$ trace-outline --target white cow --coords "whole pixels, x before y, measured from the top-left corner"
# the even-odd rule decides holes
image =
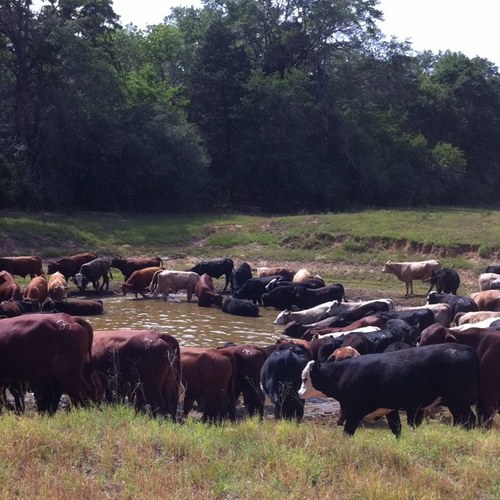
[[[393,262],[388,260],[382,269],[382,273],[392,273],[400,280],[404,282],[406,286],[406,295],[413,294],[413,280],[418,279],[424,281],[423,282],[431,277],[433,271],[437,271],[441,269],[441,263],[437,260],[432,260],[409,262]]]
[[[457,326],[464,324],[471,324],[479,322],[489,318],[500,318],[500,312],[496,311],[473,311],[475,312],[458,313],[455,319],[459,321]]]
[[[459,332],[464,331],[471,328],[486,328],[500,330],[500,317],[493,317],[491,318],[485,319],[481,321],[473,323],[467,323],[449,328],[452,331]]]
[[[491,288],[494,283],[496,284],[500,284],[500,274],[492,273],[481,273],[478,279],[478,283],[479,291],[483,291],[491,289]]]
[[[187,296],[187,300],[190,302],[199,278],[198,273],[187,271],[160,270],[154,273],[150,286],[150,289],[153,294],[153,298],[156,299],[160,293],[163,295],[163,299],[167,300],[169,293],[173,292],[175,293],[180,290],[186,290]]]

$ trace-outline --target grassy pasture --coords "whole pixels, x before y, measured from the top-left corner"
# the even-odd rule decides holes
[[[58,412],[52,419],[31,414],[19,417],[7,413],[0,417],[0,480],[3,498],[202,498],[206,499],[363,498],[500,498],[500,417],[496,417],[492,431],[453,429],[448,422],[429,421],[413,432],[404,424],[402,438],[396,441],[385,424],[359,429],[353,438],[344,437],[340,428],[311,420],[299,424],[253,419],[235,424],[208,427],[193,419],[181,426],[135,414],[127,407]],[[46,259],[87,250],[110,256],[161,255],[168,267],[183,269],[186,263],[205,258],[232,257],[236,263],[247,261],[253,266],[286,263],[295,268],[304,265],[331,281],[341,281],[351,295],[363,289],[370,293],[403,299],[404,285],[393,276],[379,273],[385,260],[417,260],[438,257],[445,266],[458,269],[463,280],[463,294],[475,291],[476,277],[489,262],[498,262],[500,246],[500,211],[434,208],[423,210],[382,210],[351,213],[269,217],[230,214],[182,216],[111,214],[33,214],[4,212],[0,214],[0,255],[38,254]],[[427,285],[415,284],[416,301],[422,302]]]

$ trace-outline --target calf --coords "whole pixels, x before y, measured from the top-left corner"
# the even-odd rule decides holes
[[[304,412],[304,400],[298,396],[297,392],[300,387],[300,379],[302,371],[311,358],[309,351],[304,346],[291,343],[281,344],[271,353],[262,366],[260,378],[263,390],[266,396],[270,398],[274,406],[274,412],[277,419],[285,418],[290,420],[294,419],[299,422],[302,420]]]
[[[20,256],[18,257],[0,257],[0,271],[6,271],[12,274],[24,278],[28,275],[32,278],[43,273],[42,266],[42,261],[40,257],[36,256]]]
[[[500,335],[496,329],[471,328],[463,331],[451,331],[439,325],[434,325],[423,331],[420,345],[439,344],[450,341],[449,347],[457,343],[474,349],[478,356],[480,369],[478,413],[479,421],[487,427],[491,427],[493,418],[497,414],[500,407]]]
[[[90,281],[96,291],[101,290],[105,287],[107,292],[109,289],[109,278],[113,279],[110,269],[110,265],[109,261],[103,258],[98,258],[86,263],[81,266],[79,272],[75,275],[74,280],[80,291],[84,291]],[[99,281],[102,276],[103,280],[102,284],[99,287]]]
[[[152,280],[155,273],[163,269],[160,267],[150,267],[135,271],[130,276],[122,286],[122,292],[125,296],[129,291],[135,294],[135,297],[138,298],[138,294],[145,298],[147,297],[145,292],[149,290],[149,286]]]
[[[235,357],[231,352],[209,348],[193,347],[181,347],[182,382],[185,388],[184,405],[183,413],[185,418],[189,413],[195,401],[203,403],[203,421],[216,422],[228,417],[235,421],[235,387],[237,366]]]
[[[163,260],[159,257],[155,257],[151,258],[113,258],[111,262],[110,266],[116,268],[120,270],[124,276],[125,280],[128,280],[135,271],[151,267],[163,268]]]
[[[478,401],[479,365],[475,351],[467,346],[442,344],[357,357],[339,362],[320,363],[316,361],[309,362],[302,373],[302,385],[298,393],[300,398],[323,397],[333,397],[339,401],[345,418],[344,432],[352,436],[363,418],[377,411],[386,415],[391,430],[397,438],[401,432],[401,425],[398,410],[406,410],[413,425],[418,425],[422,419],[423,411],[438,404],[448,407],[453,416],[453,424],[472,428],[475,423],[475,416],[470,407]]]
[[[244,262],[237,267],[233,272],[233,276],[232,281],[233,283],[234,291],[238,291],[248,280],[252,278],[252,273],[250,265],[248,263]]]
[[[397,262],[387,261],[382,270],[383,273],[393,273],[399,280],[404,282],[406,287],[406,296],[413,293],[413,280],[418,279],[424,281],[431,278],[432,271],[439,271],[441,268],[441,263],[437,260],[426,260],[428,261],[406,262]]]
[[[437,293],[455,294],[455,296],[460,285],[460,279],[459,275],[454,269],[444,268],[438,271],[433,270],[430,277],[428,281],[431,285],[428,294],[435,285]]]
[[[10,273],[6,271],[0,271],[0,301],[10,301],[8,300],[18,301],[22,299],[21,288],[15,280],[14,276]]]
[[[262,296],[266,291],[266,287],[272,280],[276,279],[276,276],[268,276],[270,277],[256,278],[251,278],[237,291],[233,294],[233,298],[250,300],[255,304],[262,305]]]
[[[195,287],[194,292],[198,298],[198,306],[203,307],[209,307],[214,304],[220,308],[222,305],[223,297],[221,294],[215,293],[212,279],[209,275],[205,273],[199,277]]]
[[[161,292],[164,300],[166,301],[170,292],[176,293],[180,290],[186,290],[187,297],[187,301],[190,302],[199,278],[198,273],[186,271],[161,270],[154,273],[150,285],[150,289],[152,292],[153,299],[156,299]]]
[[[192,268],[189,271],[197,273],[198,275],[207,274],[213,278],[219,279],[223,274],[225,277],[225,285],[222,291],[224,294],[229,284],[232,290],[234,290],[232,281],[232,277],[234,266],[233,260],[229,258],[225,258],[223,259],[213,260],[207,261],[203,261],[197,264]]]
[[[44,275],[34,277],[26,287],[23,294],[23,298],[26,300],[37,300],[41,304],[45,301],[48,295],[48,285],[47,280]]]
[[[259,317],[259,310],[258,306],[247,301],[242,299],[238,299],[233,297],[224,297],[221,308],[222,312],[229,314],[240,316],[251,317]]]
[[[62,301],[66,299],[68,286],[66,280],[61,272],[55,272],[54,274],[50,275],[47,286],[47,294],[50,299],[57,301]]]

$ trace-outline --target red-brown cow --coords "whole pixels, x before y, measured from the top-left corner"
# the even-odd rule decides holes
[[[281,267],[261,267],[257,269],[257,276],[260,277],[277,276],[281,276],[288,281],[292,281],[295,275],[295,271],[287,268]]]
[[[221,305],[222,307],[223,297],[220,293],[216,293],[214,289],[213,280],[208,274],[204,273],[204,274],[200,276],[194,290],[195,295],[198,297],[198,306],[203,307],[210,307],[212,304],[218,306],[220,309]]]
[[[23,294],[24,299],[34,300],[38,300],[41,305],[46,299],[48,295],[48,285],[46,277],[43,275],[34,277],[26,287]]]
[[[10,273],[6,271],[0,271],[0,301],[10,301],[8,300],[18,301],[22,299],[21,289],[15,280],[14,276]]]
[[[57,271],[49,277],[48,284],[48,295],[52,300],[57,301],[62,301],[66,299],[68,286],[66,280],[61,272]]]
[[[116,396],[121,399],[127,397],[134,405],[135,411],[146,411],[148,405],[153,416],[159,415],[176,419],[181,379],[181,370],[179,344],[173,336],[155,331],[145,330],[112,330],[110,331],[94,331],[93,356],[94,367],[105,380],[105,388],[108,400],[112,400],[112,393],[116,391]]]
[[[3,270],[15,275],[20,276],[24,278],[28,275],[32,278],[43,273],[42,266],[42,261],[40,257],[36,256],[21,256],[17,257],[0,257],[0,271]]]
[[[159,257],[152,258],[113,258],[111,262],[111,266],[120,270],[124,276],[125,280],[128,280],[133,273],[138,270],[147,268],[152,267],[156,267],[163,268],[163,260]]]
[[[20,385],[26,382],[34,389],[39,410],[53,413],[57,408],[61,393],[67,393],[73,404],[85,404],[91,399],[95,399],[94,372],[89,373],[90,379],[86,380],[83,372],[85,362],[90,360],[92,356],[93,329],[87,321],[64,314],[55,314],[51,315],[36,313],[0,321],[0,385],[7,386],[11,384]],[[57,396],[50,395],[50,400],[46,399],[53,387],[56,387]]]
[[[181,350],[182,378],[185,389],[184,404],[184,418],[192,408],[195,401],[203,404],[203,421],[213,423],[221,420],[229,416],[230,420],[235,420],[235,399],[234,395],[236,375],[236,360],[232,353],[210,348],[192,347],[183,347]]]
[[[93,260],[97,258],[97,254],[93,253],[86,252],[74,255],[62,257],[54,261],[48,261],[48,273],[52,274],[58,271],[62,273],[66,280],[78,273],[82,265]]]
[[[90,316],[103,314],[104,310],[102,300],[76,299],[70,299],[62,301],[55,301],[49,298],[42,304],[42,311],[51,312],[62,312],[76,316]]]
[[[142,297],[147,298],[146,293],[149,289],[149,286],[154,275],[158,271],[163,269],[160,267],[151,267],[135,271],[132,274],[122,286],[122,292],[125,296],[129,291],[135,294],[136,299],[139,293]]]
[[[261,419],[263,418],[265,397],[260,387],[260,371],[267,355],[264,349],[249,345],[237,345],[217,349],[221,352],[229,352],[235,356],[236,363],[235,400],[242,394],[246,414],[252,416],[258,413]]]
[[[479,311],[500,311],[500,290],[487,290],[470,294],[469,297],[477,304]]]
[[[487,427],[491,427],[493,418],[500,408],[500,334],[496,329],[472,328],[460,332],[447,329],[441,325],[436,324],[428,327],[421,333],[420,345],[439,344],[447,342],[454,342],[470,346],[474,348],[479,359],[480,368],[478,414],[479,422]]]

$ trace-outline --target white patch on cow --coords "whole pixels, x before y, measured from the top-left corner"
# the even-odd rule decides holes
[[[83,279],[83,275],[82,273],[78,273],[76,274],[75,275],[75,281],[78,287],[80,288],[82,287]]]
[[[310,371],[315,361],[309,361],[304,369],[302,373],[302,384],[300,390],[299,388],[298,394],[301,399],[307,399],[315,397],[320,398],[325,398],[329,397],[322,392],[314,388],[311,381],[310,375]]]
[[[71,324],[65,320],[64,319],[60,319],[55,322],[58,324],[59,330],[61,330],[61,331],[67,328],[68,326],[71,331]]]

